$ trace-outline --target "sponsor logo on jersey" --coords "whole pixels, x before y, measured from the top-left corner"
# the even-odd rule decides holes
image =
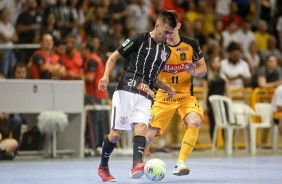
[[[185,65],[184,63],[182,64],[175,64],[173,65],[169,64],[165,64],[162,70],[163,72],[174,73],[174,74],[179,72],[183,72],[185,71],[184,69]]]
[[[123,48],[123,51],[125,51],[133,45],[133,42],[130,42],[128,45]]]
[[[125,47],[130,41],[128,38],[122,45],[122,47]]]
[[[185,98],[187,97],[181,97],[179,98],[164,98],[164,102],[180,102],[187,99]]]

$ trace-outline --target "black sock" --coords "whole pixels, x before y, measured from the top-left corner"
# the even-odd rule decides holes
[[[143,136],[134,136],[133,143],[133,166],[140,161],[141,161],[143,156],[146,143],[146,138]]]
[[[106,136],[103,143],[102,149],[102,153],[101,158],[100,167],[103,167],[108,166],[108,163],[110,156],[114,149],[116,145],[116,143],[111,143],[109,139],[108,140],[108,136]]]

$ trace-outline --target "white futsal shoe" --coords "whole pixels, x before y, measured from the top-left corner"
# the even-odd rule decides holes
[[[175,164],[177,165],[175,166],[172,173],[175,175],[179,176],[188,175],[190,173],[190,169],[185,165],[184,161],[179,161]]]

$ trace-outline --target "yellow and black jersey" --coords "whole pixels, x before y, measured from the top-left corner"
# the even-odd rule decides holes
[[[163,67],[159,75],[160,79],[165,83],[172,87],[176,90],[176,94],[173,98],[179,98],[186,97],[193,94],[193,77],[184,70],[184,66],[189,62],[195,63],[203,57],[203,54],[200,48],[198,43],[194,40],[184,36],[180,36],[180,43],[174,46],[169,46],[171,50],[171,54],[169,58]],[[160,100],[163,98],[167,98],[167,93],[160,89],[158,89],[156,99]]]

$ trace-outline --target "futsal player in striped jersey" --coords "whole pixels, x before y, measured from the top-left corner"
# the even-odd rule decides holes
[[[163,134],[163,133],[167,128],[171,120],[176,112],[180,115],[182,123],[186,129],[186,131],[183,138],[181,147],[177,162],[173,171],[173,174],[178,176],[190,174],[190,169],[185,164],[193,149],[196,143],[201,122],[203,118],[203,110],[193,93],[193,77],[201,77],[205,75],[207,71],[206,63],[201,50],[197,42],[189,37],[179,35],[178,29],[182,26],[178,22],[176,31],[168,38],[167,42],[172,52],[167,62],[166,62],[159,75],[159,79],[175,89],[176,93],[173,98],[169,98],[161,88],[157,90],[155,99],[151,110],[151,114],[152,119],[149,125],[146,137],[148,146],[154,138]]]
[[[106,90],[109,80],[109,75],[119,58],[124,57],[125,61],[123,74],[113,95],[112,102],[112,109],[111,128],[110,132],[104,140],[102,148],[102,152],[100,165],[98,169],[98,174],[103,181],[115,181],[115,178],[110,174],[108,161],[118,141],[124,132],[133,131],[134,135],[133,142],[133,165],[130,174],[131,178],[140,178],[144,173],[144,168],[145,164],[142,159],[146,142],[146,133],[150,117],[150,110],[154,96],[153,88],[157,85],[157,86],[165,91],[172,98],[176,91],[171,87],[158,80],[157,77],[161,69],[164,65],[171,53],[170,48],[166,45],[166,41],[175,31],[177,25],[178,19],[177,13],[169,11],[164,11],[159,16],[156,22],[154,30],[150,32],[141,33],[129,38],[108,58],[103,77],[99,80],[99,90]]]

